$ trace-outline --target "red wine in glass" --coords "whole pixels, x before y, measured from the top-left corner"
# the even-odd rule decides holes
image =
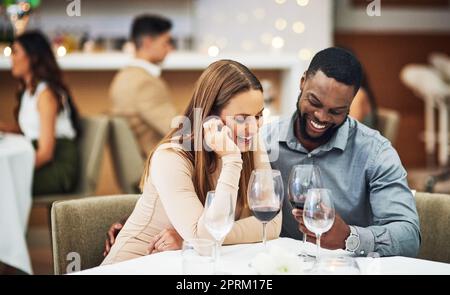
[[[256,218],[262,222],[268,222],[272,220],[280,211],[280,207],[266,206],[256,206],[258,207],[253,207],[251,210],[253,214]]]

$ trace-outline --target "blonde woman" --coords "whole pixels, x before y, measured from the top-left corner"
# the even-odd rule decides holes
[[[188,124],[184,124],[170,132],[149,156],[141,184],[143,192],[133,212],[121,230],[103,264],[110,264],[142,256],[148,253],[149,243],[162,236],[166,229],[179,234],[182,239],[199,238],[213,239],[207,230],[202,215],[207,192],[211,190],[228,192],[232,194],[236,209],[234,226],[224,240],[224,244],[250,243],[261,241],[261,224],[251,213],[248,207],[246,194],[248,181],[253,169],[270,169],[270,164],[258,136],[258,130],[262,123],[263,99],[261,84],[251,71],[240,63],[229,60],[221,60],[210,65],[203,73],[197,82],[191,101],[184,114]],[[281,212],[267,226],[267,239],[277,238],[281,230]],[[180,245],[171,245],[171,240],[166,241],[159,239],[156,247],[158,251],[176,248]],[[207,120],[212,117],[216,119]]]

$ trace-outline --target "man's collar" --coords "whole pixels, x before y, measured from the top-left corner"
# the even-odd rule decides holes
[[[158,77],[161,75],[161,68],[158,66],[143,59],[135,58],[128,63],[128,66],[137,67],[139,67],[143,69],[153,76]]]
[[[318,147],[324,150],[330,150],[333,148],[337,148],[344,151],[347,144],[349,134],[350,124],[348,116],[342,126],[338,129],[329,141]],[[285,122],[289,124],[283,124],[281,127],[279,142],[299,142],[295,134],[295,126],[298,116],[297,110],[295,111],[290,120]]]
[[[281,127],[279,141],[282,142],[297,142],[298,140],[295,135],[295,125],[297,117],[297,111],[295,111],[289,120],[284,121],[282,125],[279,127]]]
[[[350,124],[348,116],[343,123],[328,142],[323,145],[321,145],[325,148],[323,149],[330,150],[333,148],[337,148],[343,151],[344,151],[347,144],[349,134]]]

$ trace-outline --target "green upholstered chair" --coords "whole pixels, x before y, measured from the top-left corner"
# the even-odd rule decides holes
[[[379,108],[377,112],[378,120],[378,129],[382,135],[390,141],[394,145],[397,137],[400,119],[400,116],[398,112],[394,110],[383,108]]]
[[[450,263],[450,195],[441,194],[421,193],[417,192],[415,196],[416,200],[416,204],[420,220],[421,234],[421,245],[418,258],[448,263]]]
[[[126,120],[121,117],[116,116],[110,118],[110,124],[109,141],[114,169],[117,180],[122,192],[128,194],[139,193],[140,191],[138,186],[144,169],[144,160],[142,157],[138,143]]]
[[[80,270],[94,267],[99,265],[103,260],[103,255],[105,236],[111,224],[130,214],[134,208],[137,201],[140,195],[116,195],[112,196],[102,196],[54,202],[51,211],[53,257],[55,274],[64,274],[73,270],[69,264],[74,261],[72,254],[76,252],[80,259]]]

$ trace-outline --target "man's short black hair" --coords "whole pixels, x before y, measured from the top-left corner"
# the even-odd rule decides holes
[[[135,18],[132,25],[131,38],[137,48],[141,46],[142,37],[148,36],[155,37],[167,32],[172,28],[172,22],[168,19],[164,17],[156,15],[151,15],[147,14],[145,15],[141,15]]]
[[[339,82],[350,86],[354,86],[354,92],[356,93],[360,87],[362,76],[362,66],[356,57],[350,51],[337,47],[330,47],[319,52],[314,56],[306,73],[307,78],[308,76],[315,75],[318,70],[322,71],[327,77],[332,78]]]

